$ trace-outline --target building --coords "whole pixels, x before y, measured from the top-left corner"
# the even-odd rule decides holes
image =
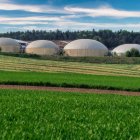
[[[26,48],[28,44],[28,42],[20,40],[16,40],[20,45],[20,52],[24,53]]]
[[[26,48],[26,53],[30,54],[43,55],[56,55],[59,51],[59,49],[57,45],[51,41],[43,40],[36,40],[38,41],[34,41],[29,44]]]
[[[78,39],[80,40],[76,40],[69,43],[69,44],[64,47],[64,51],[66,56],[79,57],[100,57],[104,56],[108,54],[108,50],[106,46],[99,42],[95,40],[87,39]]]
[[[140,45],[136,44],[124,44],[122,45],[121,45],[112,50],[112,54],[114,55],[121,56],[125,56],[126,52],[129,51],[134,48],[135,49],[137,49],[140,53]]]

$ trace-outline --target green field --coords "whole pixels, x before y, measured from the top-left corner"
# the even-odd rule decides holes
[[[42,140],[51,139],[69,139],[73,140],[75,139],[79,140],[86,139],[96,139],[117,140],[140,139],[140,97],[136,97],[113,95],[98,95],[94,94],[90,95],[75,93],[45,92],[47,91],[33,91],[11,90],[0,90],[0,139],[3,140],[11,139],[9,140],[30,139]]]
[[[131,65],[125,64],[96,64],[77,62],[72,62],[45,60],[41,60],[28,58],[24,58],[0,55],[0,84],[7,84],[28,85],[53,86],[66,87],[73,87],[88,88],[109,89],[123,90],[134,91],[140,91],[140,65],[136,65],[132,64]]]
[[[49,73],[31,72],[12,72],[0,71],[0,84],[23,85],[45,86],[67,87],[89,88],[108,89],[126,90],[131,91],[140,91],[140,78],[136,77],[115,76],[106,76],[81,74],[69,73]]]
[[[41,60],[48,60],[68,62],[83,62],[88,63],[103,64],[103,63],[106,64],[140,64],[140,57],[123,57],[115,56],[111,57],[113,56],[97,57],[75,57],[56,55],[55,57],[53,56],[39,56],[34,54],[16,53],[17,54],[13,53],[8,53],[0,52],[0,55],[9,56],[24,58],[31,58]]]
[[[67,72],[74,73],[88,74],[97,75],[103,75],[122,76],[127,76],[136,77],[140,77],[140,64],[97,64],[78,62],[72,62],[60,61],[44,60],[40,60],[28,58],[24,58],[7,56],[0,55],[0,70],[9,71],[22,71],[45,72],[55,72],[63,73]]]
[[[140,97],[134,97],[115,95],[106,95],[88,94],[57,92],[38,91],[18,90],[10,90],[0,90],[0,140],[5,140],[9,139],[11,140],[28,139],[45,140],[51,139],[74,140],[94,139],[98,140],[102,139],[109,140],[115,140],[140,139]],[[96,64],[80,62],[57,61],[51,60],[45,60],[7,56],[0,55],[0,84],[21,85],[49,86],[66,87],[91,88],[134,91],[140,91],[140,64]]]

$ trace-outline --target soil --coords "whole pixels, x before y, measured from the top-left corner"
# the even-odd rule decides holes
[[[91,94],[117,94],[121,95],[134,96],[140,96],[140,92],[132,92],[126,91],[110,90],[106,90],[96,89],[92,89],[76,88],[70,88],[56,87],[52,87],[36,86],[29,86],[13,85],[0,85],[0,89],[11,89],[26,90],[39,90],[50,91],[65,92],[75,92]]]

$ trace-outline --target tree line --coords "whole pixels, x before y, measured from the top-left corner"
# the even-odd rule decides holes
[[[110,30],[101,30],[97,31],[93,29],[92,31],[59,31],[61,30],[51,31],[36,30],[21,32],[23,31],[13,32],[2,33],[1,32],[0,37],[8,37],[16,39],[28,41],[32,41],[41,39],[50,40],[67,40],[84,39],[94,39],[101,42],[106,45],[109,49],[112,49],[117,46],[122,44],[126,44],[131,43],[140,44],[140,32],[131,32],[124,30],[116,31],[114,32]]]

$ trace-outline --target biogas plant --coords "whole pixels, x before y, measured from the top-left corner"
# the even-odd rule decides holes
[[[110,54],[117,56],[125,56],[126,52],[131,50],[134,49],[138,50],[140,54],[140,45],[138,44],[124,44],[117,47],[112,50],[108,50],[107,46],[98,41],[90,39],[81,39],[75,40],[65,44],[63,47],[61,47],[57,44],[52,41],[46,40],[37,40],[29,43],[24,41],[1,37],[0,40],[0,51],[4,53],[22,53],[33,54],[43,56],[53,56],[60,55],[60,51],[61,53],[62,51],[64,56],[77,57],[102,57],[107,56]]]
[[[51,41],[43,40],[36,40],[38,41],[34,41],[29,44],[26,48],[25,52],[29,54],[44,55],[54,55],[58,54],[59,50],[59,48],[56,44]]]

